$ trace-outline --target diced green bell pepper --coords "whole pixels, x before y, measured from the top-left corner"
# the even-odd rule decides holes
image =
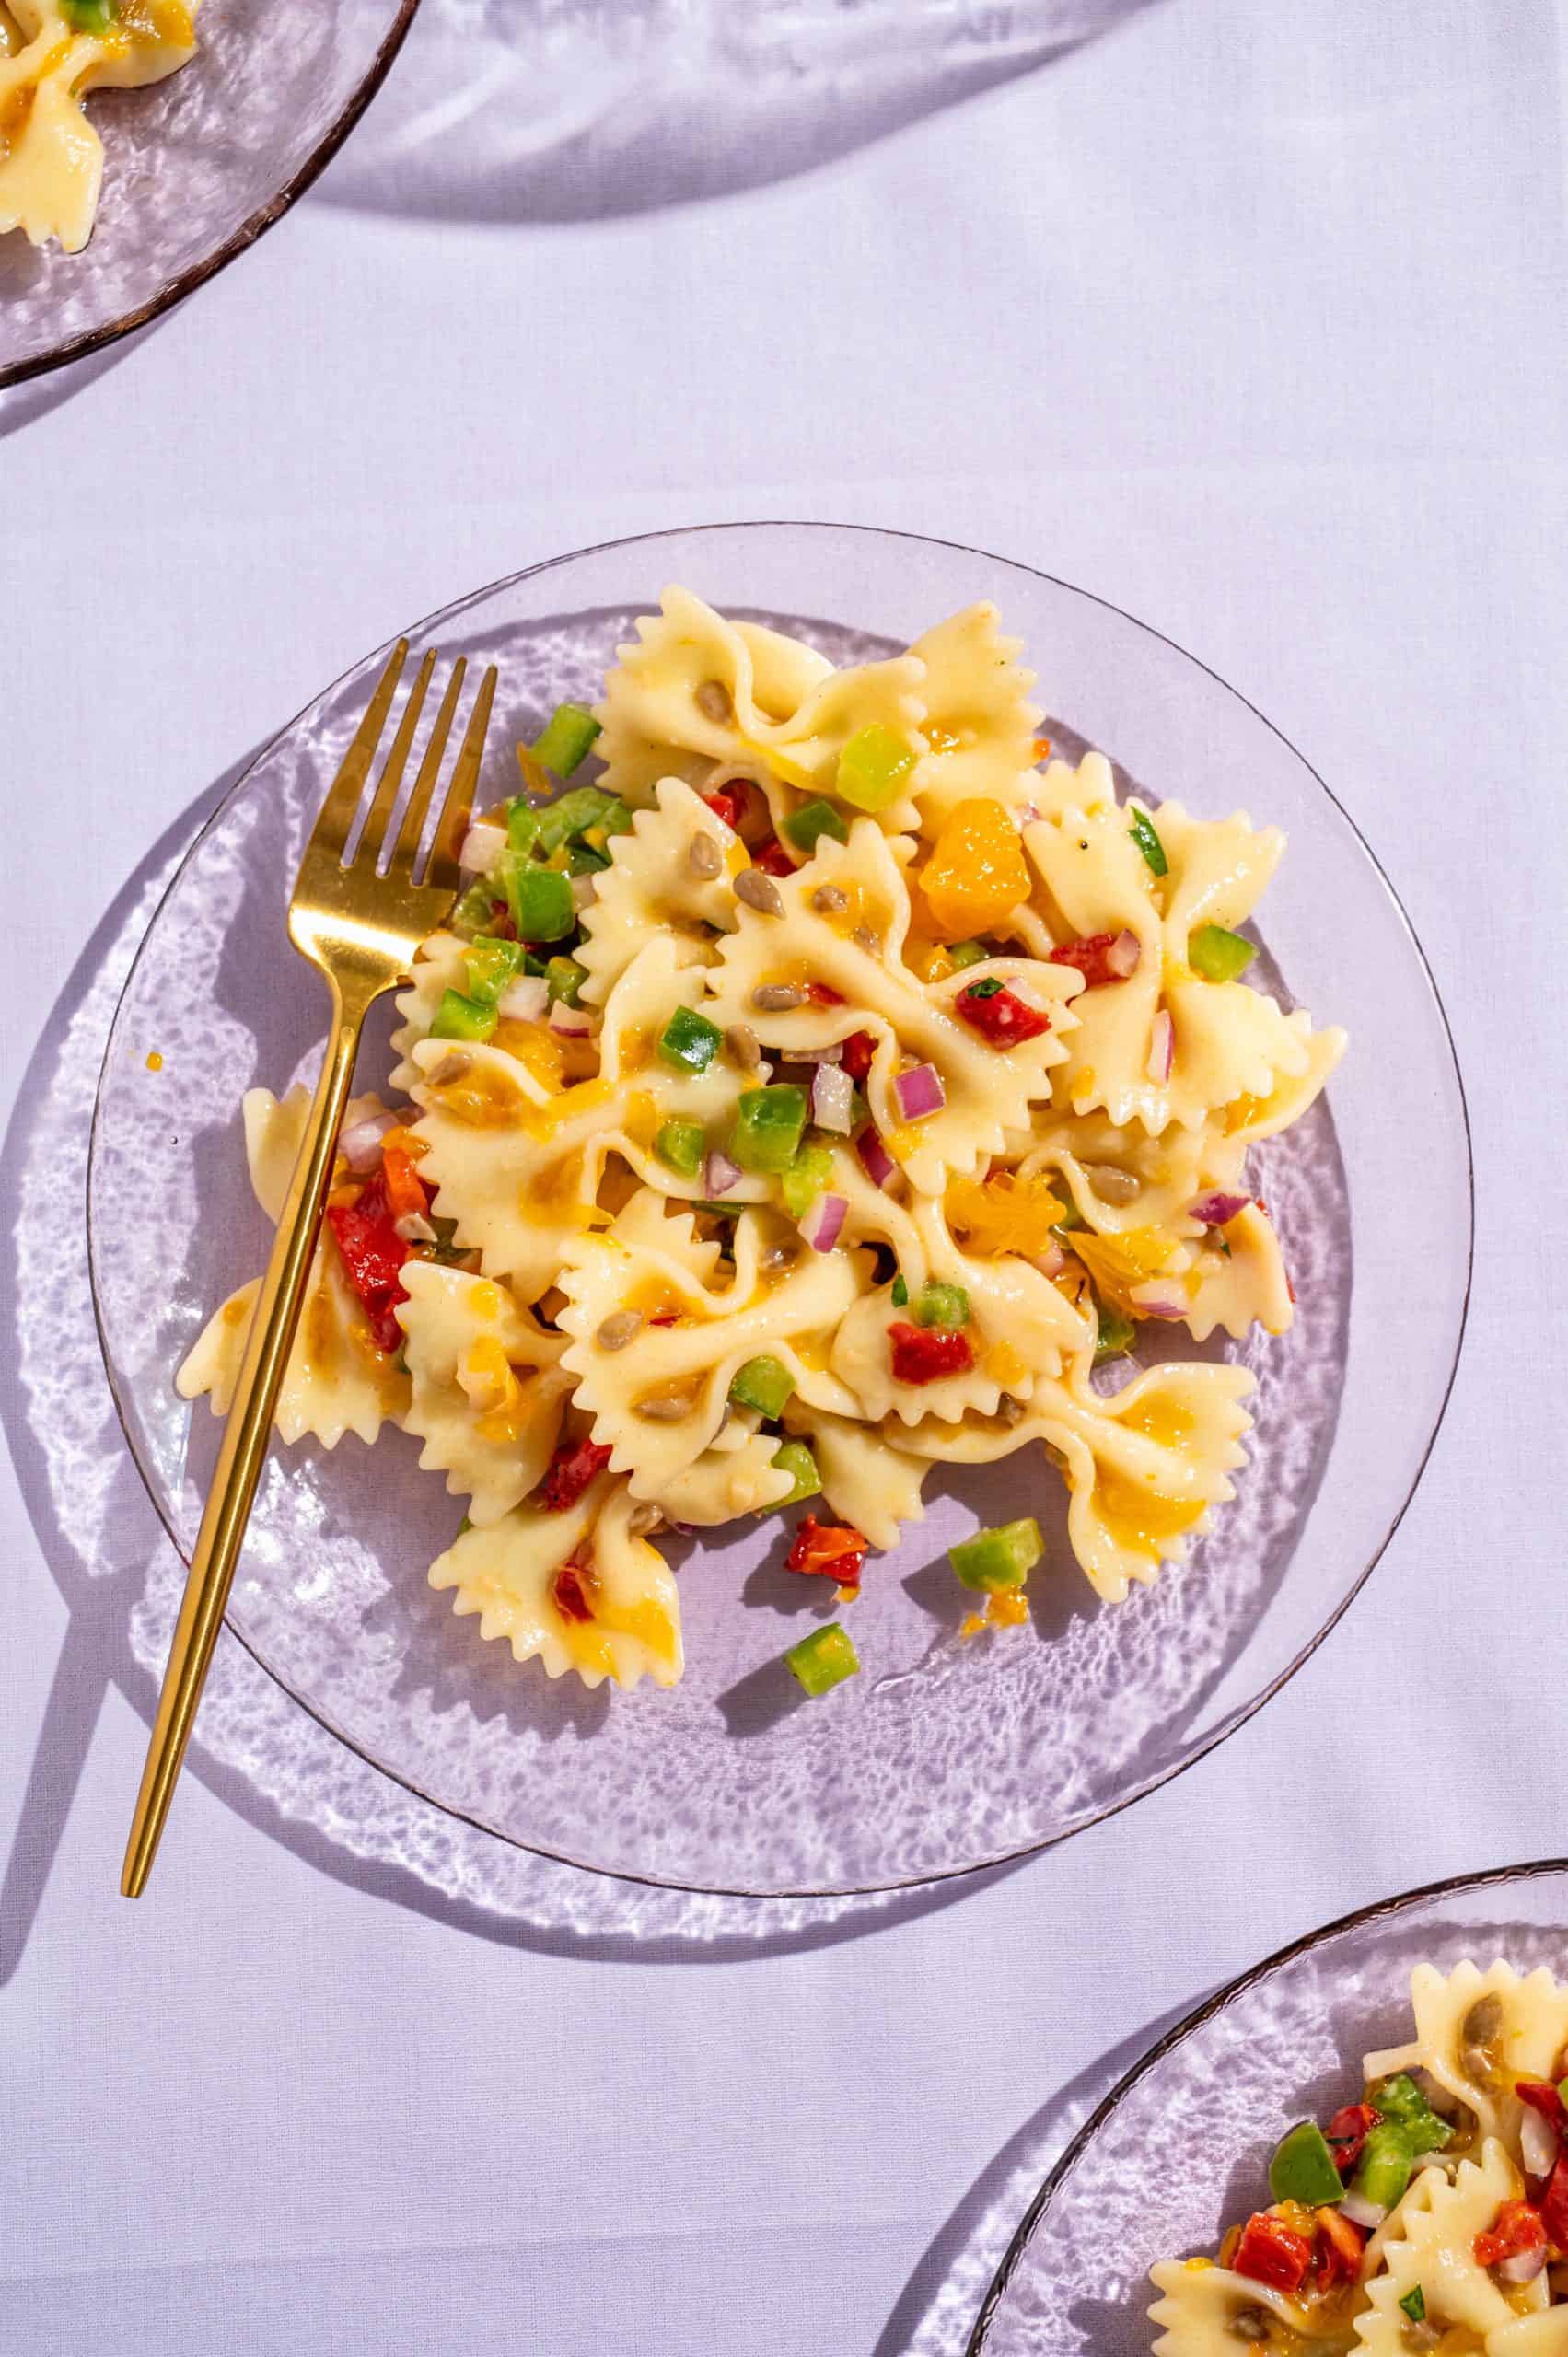
[[[504,883],[508,907],[518,935],[524,941],[554,941],[572,932],[577,919],[568,877],[559,871],[542,866],[525,854],[513,850],[505,855],[496,875]]]
[[[993,1593],[1020,1586],[1043,1552],[1043,1540],[1037,1519],[1030,1517],[981,1531],[948,1550],[949,1562],[961,1584],[971,1590]]]
[[[841,815],[827,799],[817,797],[808,801],[784,819],[782,832],[799,849],[808,853],[814,851],[819,838],[824,834],[840,842],[847,842],[847,828]]]
[[[756,1410],[768,1418],[777,1418],[796,1388],[795,1378],[782,1362],[765,1353],[746,1361],[736,1373],[729,1387],[729,1399],[736,1404]]]
[[[531,850],[540,832],[540,812],[521,795],[511,798],[506,807],[506,819],[508,842],[511,848],[524,852]]]
[[[783,1657],[807,1696],[818,1697],[858,1672],[860,1666],[854,1643],[840,1623],[828,1623],[786,1650]]]
[[[1106,1302],[1097,1294],[1093,1296],[1098,1323],[1094,1363],[1098,1365],[1121,1355],[1131,1349],[1136,1338],[1136,1323],[1132,1318],[1116,1306]]]
[[[520,944],[488,935],[480,935],[475,940],[466,960],[468,995],[478,1004],[494,1006],[520,967],[524,953]]]
[[[493,1035],[498,1019],[495,1005],[471,998],[448,988],[443,993],[429,1035],[434,1038],[468,1042],[483,1042]]]
[[[1162,877],[1168,873],[1168,861],[1162,842],[1151,820],[1142,810],[1133,809],[1130,822],[1130,832],[1152,873]]]
[[[625,831],[631,827],[631,813],[624,802],[598,787],[583,786],[567,792],[538,811],[540,845],[547,854],[592,830],[609,835]]]
[[[581,841],[573,841],[564,847],[565,871],[570,877],[602,872],[610,865],[609,855]]]
[[[1399,2300],[1398,2305],[1406,2316],[1413,2323],[1423,2323],[1426,2318],[1426,2308],[1423,2288],[1417,2285]]]
[[[496,903],[505,900],[505,887],[500,881],[484,877],[470,885],[457,902],[447,921],[449,929],[462,935],[472,936],[483,932],[494,921],[494,910]]]
[[[1269,2168],[1269,2185],[1275,2201],[1295,2201],[1313,2208],[1340,2201],[1344,2188],[1323,2131],[1314,2119],[1300,2120],[1289,2130],[1275,2149]]]
[[[969,1322],[970,1313],[968,1292],[960,1286],[927,1279],[914,1303],[912,1315],[916,1325],[924,1328],[959,1329]]]
[[[705,1072],[719,1051],[723,1037],[721,1030],[708,1019],[688,1007],[680,1006],[675,1009],[659,1039],[656,1052],[663,1061],[677,1071],[695,1074]]]
[[[891,1306],[903,1307],[907,1306],[910,1298],[907,1282],[900,1272],[894,1277],[890,1291]]]
[[[1367,2100],[1388,2120],[1399,2127],[1413,2157],[1443,2149],[1452,2141],[1456,2130],[1434,2111],[1411,2073],[1401,2072],[1380,2083],[1370,2094]]]
[[[570,775],[584,759],[599,734],[602,726],[585,706],[566,701],[556,707],[551,718],[530,749],[536,760],[561,778]]]
[[[880,811],[896,800],[915,763],[914,751],[899,734],[878,723],[857,731],[843,746],[839,756],[835,787],[838,797],[869,813]]]
[[[807,1119],[807,1095],[804,1087],[792,1084],[776,1084],[742,1093],[737,1102],[736,1117],[728,1141],[728,1153],[744,1170],[767,1175],[783,1175],[794,1163]]]
[[[705,1147],[705,1132],[700,1124],[678,1120],[663,1122],[655,1138],[655,1153],[670,1167],[684,1177],[694,1178],[702,1167]]]
[[[1200,976],[1218,983],[1233,980],[1244,972],[1256,955],[1256,946],[1243,936],[1212,923],[1197,928],[1189,937],[1187,948],[1188,962]]]
[[[981,962],[991,954],[981,942],[971,940],[947,946],[947,955],[955,970],[961,970],[978,962]]]
[[[547,981],[549,997],[552,1003],[562,1002],[573,1007],[579,1006],[582,987],[587,979],[587,970],[570,958],[556,954],[546,962],[544,978]]]
[[[62,0],[62,12],[67,23],[75,31],[87,34],[100,34],[107,31],[114,22],[118,12],[118,0]]]
[[[787,1442],[781,1445],[771,1461],[774,1467],[790,1474],[794,1487],[778,1504],[786,1506],[819,1493],[822,1484],[815,1457],[809,1446],[798,1442]]]
[[[1410,2181],[1414,2157],[1400,2122],[1386,2120],[1370,2131],[1350,2189],[1357,2195],[1384,2211],[1391,2210],[1402,2198]]]
[[[794,1218],[803,1218],[825,1189],[832,1174],[833,1165],[831,1153],[827,1147],[818,1144],[801,1145],[791,1167],[781,1175],[780,1190],[784,1206]]]

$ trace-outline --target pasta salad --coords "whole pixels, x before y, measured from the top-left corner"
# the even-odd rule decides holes
[[[894,1548],[932,1468],[1044,1453],[1065,1482],[1070,1549],[1107,1603],[1154,1579],[1233,1491],[1252,1377],[1224,1362],[1136,1362],[1148,1335],[1282,1334],[1294,1316],[1288,1274],[1248,1158],[1312,1104],[1345,1045],[1244,980],[1256,950],[1242,926],[1284,849],[1278,830],[1119,800],[1104,757],[1054,758],[1018,654],[988,605],[958,613],[891,658],[837,670],[808,645],[670,589],[610,671],[597,709],[563,704],[520,759],[523,791],[473,821],[463,852],[470,881],[400,994],[392,1104],[366,1097],[350,1109],[309,1295],[277,1413],[285,1441],[408,1430],[469,1513],[430,1580],[551,1675],[673,1684],[683,1667],[677,1588],[652,1538],[810,1500],[784,1560],[853,1602],[871,1552]],[[954,1547],[952,1568],[975,1598],[966,1633],[1027,1619],[1023,1586],[1045,1543],[1028,1515]],[[254,1090],[244,1106],[253,1185],[276,1217],[308,1104]],[[219,1308],[180,1372],[180,1389],[227,1409],[256,1285]],[[850,1632],[832,1621],[785,1656],[811,1694],[858,1667]],[[567,786],[593,749],[599,774]]]
[[[162,80],[189,61],[195,50],[194,18],[201,0],[0,0],[0,232],[20,229],[36,247],[53,240],[73,254],[88,243],[97,214],[103,170],[102,143],[85,112],[84,100],[96,88],[137,87]]]
[[[1504,1961],[1482,1972],[1468,1961],[1446,1976],[1423,1964],[1411,1976],[1415,2035],[1405,2046],[1365,2058],[1363,2096],[1326,2120],[1299,2120],[1275,2146],[1268,2172],[1272,2202],[1227,2232],[1217,2258],[1157,2264],[1155,2357],[1234,2357],[1238,2346],[1332,2357],[1427,2351],[1434,2357],[1564,2357],[1568,2338],[1568,1991],[1543,1968],[1523,1979]]]

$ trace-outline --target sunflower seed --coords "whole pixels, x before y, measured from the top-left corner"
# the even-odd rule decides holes
[[[841,888],[828,883],[818,888],[812,895],[810,906],[818,914],[827,915],[841,913],[848,905],[848,896]]]
[[[628,1517],[627,1528],[632,1537],[644,1537],[661,1527],[664,1517],[658,1506],[651,1503],[643,1503],[635,1506]]]
[[[448,1053],[428,1074],[429,1081],[435,1086],[447,1086],[466,1076],[471,1068],[472,1058],[459,1053]]]
[[[729,691],[723,682],[715,679],[710,679],[702,682],[695,691],[693,700],[702,714],[716,724],[722,724],[733,718],[733,700]]]
[[[871,955],[879,955],[882,948],[882,939],[867,926],[863,925],[855,928],[851,937],[858,945]]]
[[[687,862],[689,871],[693,877],[703,880],[711,880],[720,874],[723,863],[719,845],[713,836],[703,830],[693,835],[689,845]]]
[[[761,985],[753,990],[751,1002],[759,1010],[770,1013],[794,1010],[805,1003],[807,994],[802,987],[791,984]]]
[[[1133,1202],[1141,1191],[1140,1182],[1136,1177],[1112,1165],[1092,1164],[1085,1166],[1086,1175],[1094,1192],[1103,1201],[1113,1205],[1124,1206]]]
[[[641,1329],[643,1322],[642,1315],[635,1310],[622,1309],[612,1314],[604,1320],[597,1331],[595,1339],[598,1347],[609,1352],[616,1352],[625,1347]]]
[[[690,1395],[650,1395],[633,1403],[635,1413],[645,1420],[666,1422],[682,1421],[691,1411],[692,1401]]]
[[[776,917],[784,915],[784,905],[777,886],[771,877],[754,866],[742,871],[736,880],[734,889],[738,898],[757,911]]]
[[[744,1071],[756,1070],[761,1063],[761,1047],[755,1033],[749,1025],[738,1024],[727,1028],[724,1035],[725,1044],[734,1060]]]

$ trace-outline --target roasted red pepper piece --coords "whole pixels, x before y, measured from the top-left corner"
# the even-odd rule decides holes
[[[1121,934],[1109,932],[1071,941],[1048,952],[1049,961],[1075,969],[1083,974],[1086,989],[1128,979],[1127,975],[1107,964],[1107,954],[1121,938]]]
[[[900,1382],[923,1385],[950,1375],[967,1372],[974,1364],[973,1348],[964,1332],[935,1328],[923,1329],[899,1320],[889,1327],[893,1376]]]
[[[1550,2244],[1560,2253],[1568,2258],[1568,2144],[1560,2150],[1552,2174],[1539,2202],[1539,2213]]]
[[[796,865],[776,837],[771,836],[752,853],[753,865],[766,874],[774,877],[792,876],[796,871]]]
[[[841,1586],[858,1587],[869,1541],[854,1527],[823,1525],[808,1515],[799,1524],[786,1561],[786,1567],[796,1573],[833,1577]]]
[[[595,1617],[583,1587],[583,1568],[574,1560],[570,1560],[556,1572],[552,1585],[552,1600],[563,1619],[577,1622],[591,1621]]]
[[[1342,2109],[1329,2121],[1325,2133],[1336,2165],[1342,2177],[1348,2177],[1359,2162],[1368,2134],[1383,2117],[1371,2104],[1362,2104]]]
[[[828,985],[819,981],[807,981],[805,986],[807,999],[811,1004],[820,1005],[837,1005],[844,1004],[842,995]]]
[[[565,1511],[577,1503],[582,1494],[609,1462],[612,1453],[611,1447],[585,1438],[575,1443],[563,1441],[557,1447],[538,1489],[538,1503],[547,1512]]]
[[[1049,1016],[1027,1004],[1005,985],[993,987],[982,981],[959,993],[954,1003],[956,1011],[992,1045],[1001,1050],[1033,1039],[1050,1030]]]
[[[856,1086],[863,1085],[870,1072],[874,1058],[876,1043],[874,1036],[865,1031],[856,1031],[843,1042],[842,1067]]]
[[[1325,2290],[1340,2283],[1358,2281],[1366,2237],[1365,2232],[1333,2207],[1322,2207],[1316,2212],[1320,2245],[1318,2270],[1318,2284]]]
[[[415,1162],[410,1155],[397,1148],[388,1147],[383,1154],[383,1175],[389,1212],[394,1220],[409,1214],[424,1215],[428,1212],[429,1197],[417,1171]]]
[[[710,810],[733,830],[738,832],[740,818],[745,807],[747,790],[743,783],[738,783],[719,787],[714,794],[702,797]]]
[[[345,1271],[366,1311],[377,1348],[391,1354],[400,1351],[404,1338],[394,1314],[396,1305],[408,1298],[400,1274],[411,1248],[399,1236],[388,1202],[384,1174],[378,1169],[353,1205],[329,1208],[327,1214]]]
[[[1475,2237],[1473,2250],[1477,2264],[1491,2269],[1505,2260],[1544,2247],[1549,2235],[1540,2212],[1528,2202],[1516,2200],[1504,2203],[1492,2228]]]
[[[1299,2290],[1312,2263],[1312,2247],[1306,2239],[1269,2212],[1255,2213],[1246,2223],[1230,2264],[1233,2271],[1292,2295]]]
[[[1568,2113],[1557,2086],[1550,2083],[1521,2080],[1515,2084],[1515,2093],[1520,2101],[1538,2112],[1556,2130],[1561,2140],[1568,2129]]]

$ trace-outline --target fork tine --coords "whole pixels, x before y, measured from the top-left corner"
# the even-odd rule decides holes
[[[408,654],[408,640],[400,638],[377,683],[365,714],[318,815],[313,837],[326,840],[341,856],[352,830],[366,782]]]
[[[477,784],[498,676],[496,667],[490,666],[483,675],[463,744],[438,820],[424,880],[443,888],[456,888],[459,874],[459,852],[469,823],[474,790]]]
[[[449,681],[428,740],[416,782],[406,807],[392,856],[392,865],[412,875],[434,788],[440,772],[452,722],[466,672],[466,658],[460,656],[456,658]]]
[[[426,651],[407,698],[393,743],[386,758],[375,794],[354,847],[354,859],[368,846],[373,863],[378,864],[389,824],[404,776],[436,657],[434,648]]]

